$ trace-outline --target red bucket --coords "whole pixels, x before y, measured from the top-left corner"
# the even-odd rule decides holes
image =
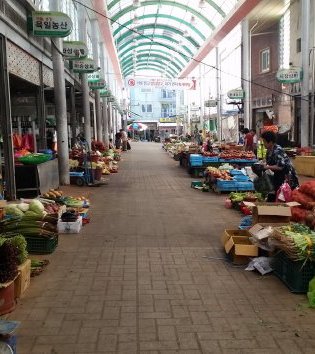
[[[14,287],[14,281],[12,281],[8,286],[0,288],[0,316],[11,312],[15,309],[16,303],[15,304]]]

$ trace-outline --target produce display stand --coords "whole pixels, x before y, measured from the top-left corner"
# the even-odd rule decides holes
[[[37,165],[15,165],[15,176],[16,184],[17,198],[31,198],[47,192],[51,189],[58,188],[59,184],[58,162],[57,158]]]
[[[297,174],[304,175],[304,176],[315,177],[315,156],[296,156],[293,160],[293,164],[296,170]]]

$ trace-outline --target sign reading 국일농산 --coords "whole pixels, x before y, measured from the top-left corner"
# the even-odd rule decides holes
[[[70,60],[81,59],[86,57],[88,53],[88,51],[87,47],[85,43],[80,41],[63,41],[63,54],[66,58]]]
[[[28,20],[28,24],[29,28],[33,35],[37,36],[56,37],[66,37],[71,33],[72,29],[72,22],[70,18],[67,14],[60,12],[35,11],[34,11],[31,16]]]
[[[70,67],[73,71],[75,73],[91,73],[97,70],[96,64],[93,59],[87,58],[80,60],[74,60],[70,61]]]

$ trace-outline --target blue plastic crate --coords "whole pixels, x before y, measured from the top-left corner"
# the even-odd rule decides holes
[[[190,166],[193,167],[201,167],[203,165],[202,160],[200,161],[190,161]]]
[[[236,186],[238,191],[254,191],[254,187],[253,182],[247,181],[249,182],[236,182]]]
[[[247,182],[249,181],[249,177],[247,175],[241,174],[237,174],[239,175],[235,175],[234,178],[236,181],[241,182]]]
[[[203,161],[204,163],[213,162],[218,162],[219,160],[220,159],[216,156],[211,157],[209,156],[205,156],[203,157]]]
[[[241,171],[243,170],[233,169],[231,171],[230,169],[230,174],[233,176],[239,175],[243,175],[245,174]]]
[[[224,180],[218,179],[216,185],[218,189],[222,190],[226,189],[227,190],[231,190],[228,188],[233,188],[235,191],[236,185],[236,181],[234,180]]]

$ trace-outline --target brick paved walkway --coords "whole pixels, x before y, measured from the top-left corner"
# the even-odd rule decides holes
[[[32,279],[31,287],[10,318],[23,321],[19,334],[18,354],[127,353],[169,354],[174,353],[315,353],[315,312],[305,307],[307,303],[305,296],[291,294],[273,275],[264,277],[229,265],[222,260],[221,248],[219,238],[224,228],[237,227],[240,217],[235,211],[223,208],[224,197],[190,189],[190,176],[155,143],[134,143],[132,151],[127,153],[118,174],[110,177],[110,184],[102,188],[89,188],[93,205],[91,212],[92,222],[86,226],[80,235],[62,235],[57,251],[50,257],[51,263],[46,271],[38,277]],[[72,188],[73,194],[78,193],[78,189]]]

